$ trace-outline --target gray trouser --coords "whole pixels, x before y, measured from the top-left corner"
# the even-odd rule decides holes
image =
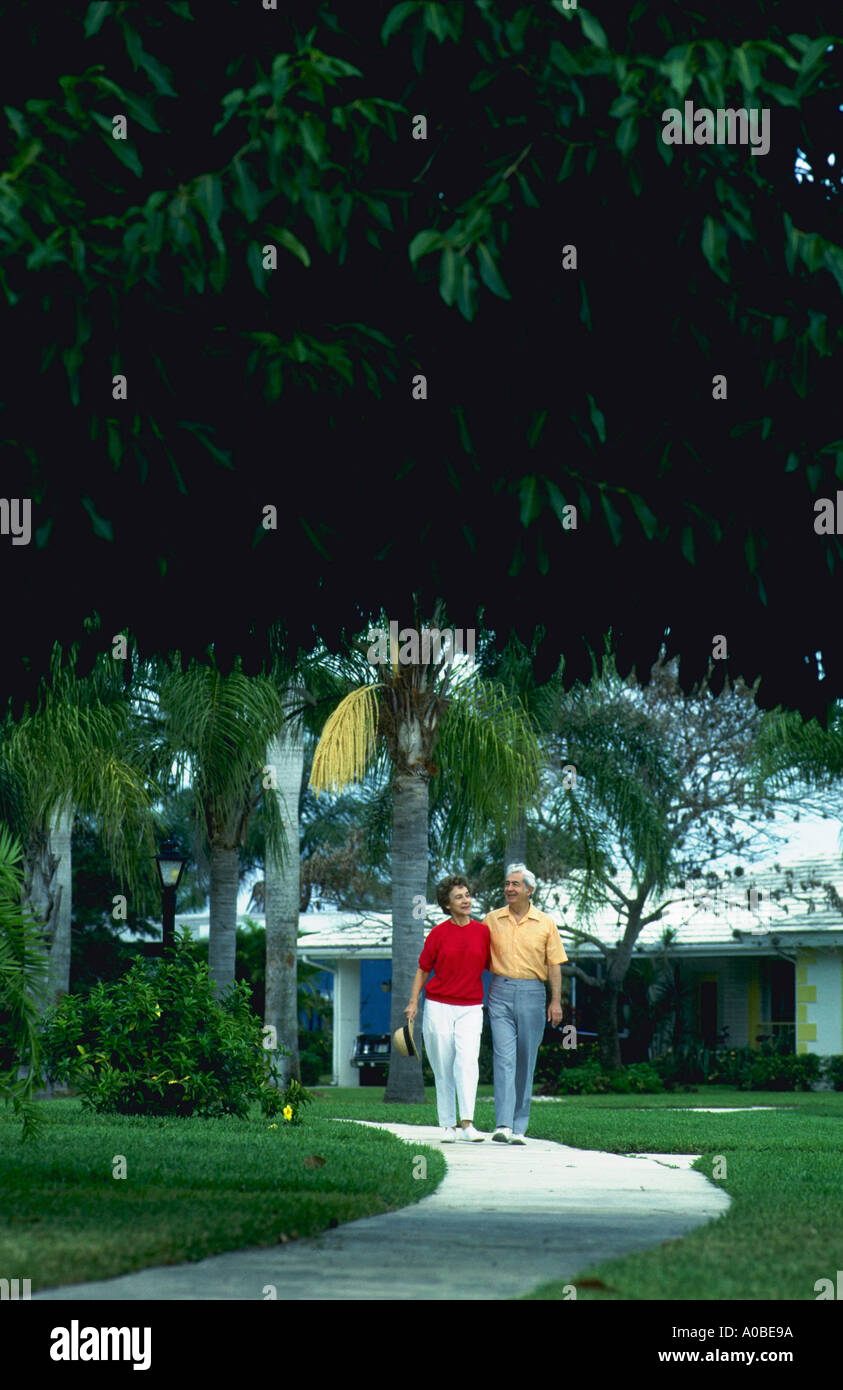
[[[525,1134],[529,1118],[533,1076],[539,1046],[543,1036],[546,1019],[546,990],[544,982],[536,979],[514,979],[493,974],[488,994],[488,1009],[493,1041],[495,1119],[496,1127],[505,1126],[520,1134]]]

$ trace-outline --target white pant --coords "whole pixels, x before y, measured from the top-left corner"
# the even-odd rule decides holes
[[[482,1004],[463,1006],[426,999],[423,1014],[423,1035],[424,1045],[435,1077],[439,1124],[444,1127],[456,1126],[455,1089],[460,1118],[472,1120],[479,1074],[478,1058],[483,1020]]]

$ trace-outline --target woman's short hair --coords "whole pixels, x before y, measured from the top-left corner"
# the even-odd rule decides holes
[[[520,873],[523,877],[527,888],[531,890],[535,889],[537,880],[534,874],[522,864],[518,863],[507,865],[506,872],[506,877],[510,877],[514,873]]]
[[[442,879],[436,886],[436,898],[440,908],[447,911],[450,906],[450,894],[454,887],[459,886],[463,886],[470,889],[470,885],[465,877],[457,875],[449,875]]]

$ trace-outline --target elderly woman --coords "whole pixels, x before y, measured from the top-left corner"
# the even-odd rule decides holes
[[[405,1014],[409,1020],[415,1018],[421,989],[425,988],[423,1031],[424,1044],[435,1077],[439,1123],[443,1128],[442,1142],[476,1142],[485,1139],[473,1126],[474,1105],[479,1074],[478,1058],[483,1019],[483,993],[482,972],[490,966],[490,928],[470,917],[471,899],[467,879],[452,874],[437,884],[436,895],[440,907],[450,916],[432,929],[424,945]],[[458,1106],[460,1118],[459,1129],[456,1123]]]

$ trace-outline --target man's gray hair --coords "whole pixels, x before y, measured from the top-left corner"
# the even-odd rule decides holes
[[[537,881],[535,875],[524,865],[517,862],[506,867],[506,876],[508,877],[517,872],[522,874],[526,886],[531,890],[535,889]]]

